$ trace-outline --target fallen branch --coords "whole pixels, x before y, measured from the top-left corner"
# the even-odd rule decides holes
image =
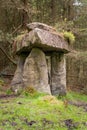
[[[15,65],[17,65],[16,61],[15,63],[14,60],[9,56],[8,55],[1,46],[0,49],[11,62]]]

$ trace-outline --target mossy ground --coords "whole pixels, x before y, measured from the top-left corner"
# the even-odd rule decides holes
[[[12,97],[5,99],[7,98],[4,98],[0,99],[0,130],[87,130],[87,113],[83,107],[79,107],[72,105],[68,104],[66,105],[64,101],[82,101],[86,102],[87,100],[87,96],[78,94],[73,92],[68,92],[67,96],[65,97],[54,98],[46,95],[45,94],[37,93],[30,95],[23,94],[17,97],[11,98]],[[54,100],[58,101],[58,103],[53,103],[53,99]],[[47,100],[46,98],[47,96]]]

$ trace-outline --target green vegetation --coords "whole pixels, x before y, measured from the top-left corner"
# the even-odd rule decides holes
[[[5,84],[3,80],[0,78],[0,94],[2,92],[4,84]]]
[[[66,104],[68,105],[64,104],[67,103],[64,101],[77,101],[81,102],[84,101],[84,104],[86,100],[87,102],[87,96],[85,95],[81,95],[73,92],[69,92],[65,98],[63,97],[60,98],[62,99],[56,99],[58,98],[48,95],[47,95],[40,93],[34,92],[36,93],[26,95],[26,93],[23,94],[18,97],[11,98],[11,97],[6,99],[6,98],[0,100],[0,129],[3,130],[49,130],[87,130],[87,118],[86,109],[85,111],[84,107],[78,107],[74,105]]]
[[[11,95],[12,93],[11,89],[7,89],[6,94],[7,95]]]
[[[35,87],[30,86],[25,88],[24,92],[26,96],[30,94],[32,95],[36,93],[37,91],[33,88]]]
[[[0,80],[0,86],[3,86],[4,84],[4,82],[1,78]]]
[[[87,102],[87,96],[85,94],[81,94],[76,92],[72,92],[72,91],[68,93],[65,98],[71,101],[80,101]]]
[[[64,33],[63,31],[63,35],[65,39],[66,40],[67,40],[69,44],[73,44],[75,41],[75,37],[73,33],[71,32],[69,32],[65,31]]]

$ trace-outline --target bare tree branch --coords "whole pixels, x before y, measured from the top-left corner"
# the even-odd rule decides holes
[[[18,26],[12,33],[12,35],[18,31],[22,26],[22,24]]]

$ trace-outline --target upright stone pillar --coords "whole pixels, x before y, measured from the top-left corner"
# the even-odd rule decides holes
[[[49,94],[51,93],[49,84],[48,83],[48,73],[46,59],[45,55],[43,51],[37,48],[33,48],[30,53],[28,57],[26,59],[24,66],[23,74],[23,78],[24,86],[27,87],[34,87],[37,91],[42,92],[49,93]]]
[[[13,79],[11,83],[12,90],[16,92],[20,92],[22,90],[23,86],[23,70],[24,64],[26,57],[26,55],[24,54],[22,54],[18,56],[18,59],[17,68],[14,75]]]
[[[65,58],[63,53],[55,53],[55,51],[52,55],[52,68],[51,72],[52,70],[51,75],[51,86],[52,94],[55,95],[65,95],[66,93],[66,67]]]

